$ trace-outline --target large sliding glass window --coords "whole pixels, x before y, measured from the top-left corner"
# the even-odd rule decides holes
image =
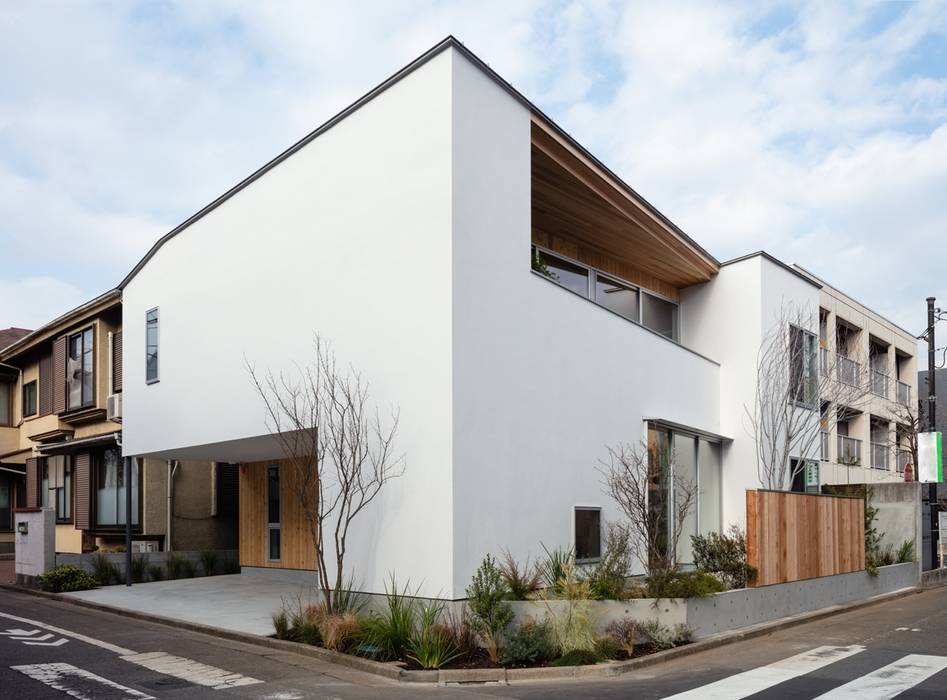
[[[280,481],[280,470],[278,465],[267,466],[267,512],[268,560],[277,561],[281,559],[281,504]]]
[[[73,409],[87,406],[93,403],[94,372],[93,353],[93,330],[90,328],[68,337],[68,354],[66,379],[68,408]]]
[[[701,438],[698,443],[698,482],[699,486],[698,507],[698,527],[699,533],[705,535],[711,532],[721,532],[722,528],[721,515],[721,470],[722,466],[721,457],[721,445]]]
[[[685,488],[695,493],[692,497],[692,505],[683,520],[681,527],[681,534],[677,550],[678,561],[685,563],[693,563],[691,536],[698,534],[697,525],[699,505],[698,504],[700,487],[698,481],[697,440],[694,436],[683,433],[673,432],[675,486],[681,485],[682,489],[675,488],[674,498],[676,502],[681,502],[685,495]]]
[[[117,527],[126,525],[126,486],[123,460],[117,448],[107,448],[96,456],[96,502],[95,522],[98,527]],[[137,460],[132,460],[131,469],[132,506],[131,521],[134,526],[139,523],[138,470]]]

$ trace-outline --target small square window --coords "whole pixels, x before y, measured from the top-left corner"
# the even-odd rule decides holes
[[[601,508],[586,508],[576,507],[575,512],[575,557],[578,562],[598,560],[601,556]]]

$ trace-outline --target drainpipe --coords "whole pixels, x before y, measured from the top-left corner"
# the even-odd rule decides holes
[[[107,376],[108,387],[107,394],[110,395],[113,393],[113,356],[114,358],[113,349],[113,332],[109,330],[107,337],[108,341]]]
[[[173,481],[179,464],[178,460],[169,460],[167,462],[168,473],[167,478],[167,516],[166,539],[166,552],[173,551],[172,540],[173,508]]]

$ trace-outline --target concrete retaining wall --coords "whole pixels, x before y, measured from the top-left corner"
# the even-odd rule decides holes
[[[93,573],[95,569],[94,560],[97,555],[104,555],[119,571],[124,577],[125,567],[125,552],[93,553],[80,554],[68,553],[56,553],[55,562],[57,566],[68,564],[76,565],[88,572]],[[190,561],[194,564],[199,575],[204,574],[201,564],[201,551],[176,551],[168,552],[133,553],[133,557],[145,556],[149,565],[159,565],[166,569],[167,561],[170,555]],[[229,560],[234,562],[238,561],[238,552],[234,550],[223,550],[217,551],[218,559],[218,573],[223,573],[224,562]]]

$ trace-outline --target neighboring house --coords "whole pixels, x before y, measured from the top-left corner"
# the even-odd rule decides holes
[[[2,469],[26,475],[15,502],[18,507],[53,506],[56,510],[56,551],[73,553],[124,544],[125,520],[125,487],[121,456],[122,425],[121,292],[113,289],[0,349],[1,386],[7,395],[8,427],[0,428]],[[168,516],[170,508],[188,527],[173,537],[176,549],[231,548],[235,546],[235,498],[232,494],[224,501],[231,505],[230,514],[221,512],[215,474],[230,474],[230,483],[235,482],[235,468],[215,470],[210,464],[170,464],[166,461],[148,460],[134,466],[132,481],[132,520],[135,540],[163,550],[168,544],[169,523],[173,529],[178,518]],[[4,516],[2,484],[0,480],[0,517]],[[173,489],[168,489],[168,474],[174,474]]]
[[[13,423],[14,394],[18,373],[16,368],[0,364],[0,554],[12,552],[14,539],[14,508],[25,504],[25,469],[23,465],[7,461],[9,454],[18,448],[18,432]],[[26,329],[12,327],[0,330],[0,350],[31,332]]]
[[[279,373],[311,360],[314,332],[331,341],[339,358],[363,371],[381,408],[400,406],[398,449],[408,457],[404,476],[390,483],[353,526],[347,562],[364,591],[381,592],[391,571],[429,596],[460,598],[482,556],[507,548],[519,559],[542,554],[541,545],[574,547],[579,558],[593,560],[600,555],[603,525],[619,515],[604,494],[596,467],[610,445],[644,443],[650,448],[654,504],[672,499],[666,456],[674,452],[676,469],[700,485],[697,507],[685,526],[682,560],[690,561],[686,534],[717,530],[744,519],[745,489],[759,487],[754,444],[746,429],[746,406],[753,403],[759,348],[786,301],[812,311],[810,321],[793,331],[812,340],[807,372],[816,372],[822,283],[762,252],[721,264],[455,40],[450,37],[162,238],[123,281],[124,451],[129,457],[240,462],[241,562],[244,567],[313,569],[312,547],[290,493],[278,446],[266,429],[262,404],[251,384],[246,364]]]

